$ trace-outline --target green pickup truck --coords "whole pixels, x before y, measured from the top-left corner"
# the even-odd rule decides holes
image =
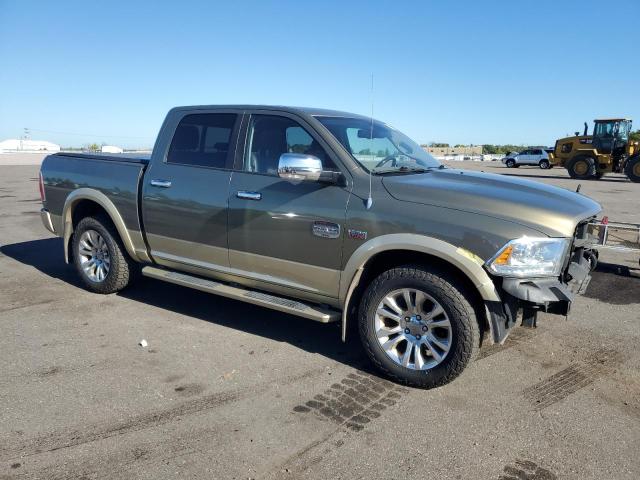
[[[538,311],[567,315],[574,296],[583,292],[591,278],[586,223],[601,211],[599,204],[580,194],[529,181],[444,167],[405,135],[385,123],[354,114],[320,109],[240,105],[180,107],[169,111],[150,158],[62,153],[46,157],[40,172],[43,223],[48,230],[63,238],[65,261],[73,263],[84,285],[93,292],[107,294],[124,289],[139,274],[325,323],[341,321],[343,341],[356,325],[365,350],[374,364],[392,380],[427,389],[446,384],[461,373],[483,344],[503,342],[516,321],[534,327]]]

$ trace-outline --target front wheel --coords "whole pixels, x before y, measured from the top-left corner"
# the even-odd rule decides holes
[[[544,159],[539,162],[539,167],[542,169],[548,169],[550,168],[550,164],[548,160]]]
[[[506,161],[506,166],[509,168],[513,168],[515,165],[515,161],[512,159],[510,159]]]
[[[631,181],[636,183],[640,183],[640,155],[635,155],[627,160],[625,167],[625,174]]]
[[[95,293],[108,294],[122,290],[128,285],[135,271],[135,263],[128,257],[115,227],[108,217],[100,216],[83,218],[76,227],[72,238],[72,247],[75,267],[85,287]]]
[[[478,351],[480,340],[479,328],[474,310],[469,301],[468,296],[455,280],[443,272],[416,266],[393,268],[381,274],[366,289],[359,310],[359,328],[361,340],[370,359],[384,373],[396,381],[419,388],[433,388],[447,384],[459,376]]]

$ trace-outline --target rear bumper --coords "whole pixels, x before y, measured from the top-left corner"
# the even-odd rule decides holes
[[[45,228],[49,231],[54,234],[56,234],[49,211],[44,208],[42,208],[40,212],[42,222]]]

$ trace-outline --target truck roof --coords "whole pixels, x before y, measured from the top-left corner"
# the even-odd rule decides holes
[[[369,119],[370,117],[343,111],[328,109],[308,107],[278,106],[280,105],[263,105],[234,104],[230,105],[204,105],[182,106],[176,107],[171,110],[207,110],[224,109],[253,110],[257,109],[264,110],[283,111],[292,113],[305,114],[313,116],[320,116],[343,117]]]
[[[623,118],[606,118],[602,119],[595,119],[594,122],[604,122],[623,121],[631,121],[631,119]]]

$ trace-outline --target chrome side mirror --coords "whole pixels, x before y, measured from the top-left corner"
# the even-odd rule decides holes
[[[278,174],[280,178],[292,181],[318,181],[322,173],[322,163],[320,159],[312,155],[293,153],[284,153],[279,157]]]

